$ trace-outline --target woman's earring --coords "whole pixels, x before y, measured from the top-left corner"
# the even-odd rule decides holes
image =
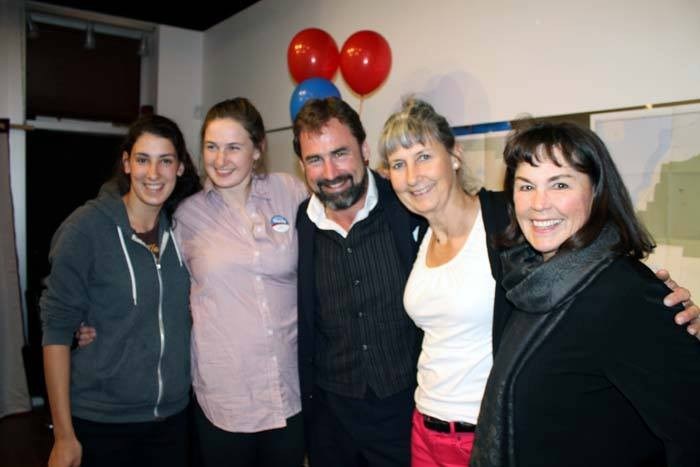
[[[455,170],[459,169],[459,163],[455,162],[453,164],[453,169]]]

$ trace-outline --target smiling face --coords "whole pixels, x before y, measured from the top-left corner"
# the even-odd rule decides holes
[[[460,184],[455,170],[459,168],[460,160],[457,154],[452,153],[442,144],[429,139],[425,144],[417,143],[406,149],[400,146],[392,153],[387,156],[392,187],[401,201],[410,211],[428,218],[433,214],[441,211],[447,203],[450,196]]]
[[[332,118],[318,132],[302,131],[299,136],[300,154],[300,162],[308,187],[323,203],[328,208],[335,211],[353,208],[359,209],[366,193],[367,185],[366,165],[369,157],[369,151],[366,143],[360,145],[347,126],[343,124],[336,118]]]
[[[169,139],[144,132],[134,143],[130,153],[123,152],[122,161],[124,172],[130,176],[130,187],[128,195],[131,200],[145,207],[160,208],[173,192],[178,178],[184,171],[184,165],[178,161],[175,148]]]
[[[216,188],[220,190],[233,190],[246,189],[250,183],[252,177],[254,164],[261,154],[260,150],[255,147],[248,133],[241,124],[231,118],[213,119],[208,125],[204,133],[203,144],[203,160],[205,172]]]
[[[518,165],[515,171],[514,191],[513,198],[517,221],[526,239],[535,250],[541,252],[545,261],[551,258],[563,243],[584,226],[590,215],[593,196],[593,188],[590,178],[587,174],[577,171],[567,163],[559,150],[555,148],[552,153],[561,164],[560,167],[544,156],[537,166],[523,162]]]

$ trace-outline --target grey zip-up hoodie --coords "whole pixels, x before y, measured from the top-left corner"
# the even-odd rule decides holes
[[[40,304],[43,327],[43,344],[70,345],[75,331],[83,321],[97,330],[97,339],[88,346],[73,351],[71,357],[71,415],[96,422],[115,423],[151,421],[172,415],[184,409],[188,402],[190,383],[190,353],[189,274],[178,252],[167,217],[162,212],[159,221],[159,261],[135,234],[129,223],[125,206],[114,186],[105,185],[98,196],[73,212],[62,224],[53,237],[50,252],[51,271]]]

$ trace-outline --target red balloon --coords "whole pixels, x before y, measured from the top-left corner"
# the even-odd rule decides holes
[[[338,68],[339,54],[337,45],[333,38],[325,31],[315,28],[309,28],[298,32],[292,39],[287,50],[287,58],[289,70],[294,80],[299,83],[307,79],[316,77],[331,80]]]
[[[392,61],[390,48],[386,39],[377,32],[367,30],[357,32],[350,36],[343,45],[340,55],[340,67],[342,75],[349,87],[359,95],[363,96],[375,90],[386,78],[390,70]]]

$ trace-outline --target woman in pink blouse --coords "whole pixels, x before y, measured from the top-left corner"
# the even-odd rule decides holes
[[[263,161],[266,145],[263,121],[257,110],[247,99],[240,97],[215,104],[207,114],[201,130],[203,164],[207,177],[203,190],[183,202],[175,213],[175,236],[191,275],[192,345],[193,386],[196,398],[195,426],[205,466],[301,466],[304,448],[297,364],[297,320],[296,287],[297,245],[295,221],[298,204],[308,196],[302,182],[287,174],[266,174]]]

